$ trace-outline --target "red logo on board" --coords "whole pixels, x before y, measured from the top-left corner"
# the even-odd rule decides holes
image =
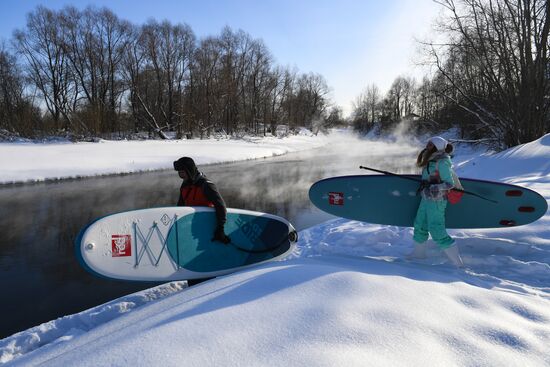
[[[131,235],[112,235],[112,257],[122,257],[131,256]]]
[[[329,204],[332,205],[344,205],[344,193],[334,192],[329,192]]]

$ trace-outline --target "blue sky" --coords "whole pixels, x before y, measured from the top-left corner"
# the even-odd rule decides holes
[[[218,34],[226,24],[234,29],[242,29],[255,38],[262,38],[278,64],[295,67],[301,72],[314,72],[322,74],[331,88],[331,99],[348,113],[351,109],[351,103],[368,84],[375,83],[383,91],[387,90],[395,78],[400,75],[409,75],[420,77],[424,71],[415,66],[417,46],[412,37],[427,38],[440,7],[430,0],[247,0],[48,0],[0,0],[0,39],[9,40],[14,29],[24,27],[27,13],[40,4],[57,10],[69,4],[84,9],[87,5],[106,6],[122,18],[140,25],[151,18],[189,24],[199,38]]]

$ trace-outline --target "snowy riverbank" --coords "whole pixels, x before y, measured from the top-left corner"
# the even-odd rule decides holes
[[[435,247],[430,248],[428,260],[412,264],[401,259],[412,249],[411,229],[376,225],[340,219],[335,219],[301,232],[299,246],[291,258],[209,281],[187,289],[185,282],[174,282],[121,298],[78,314],[66,316],[21,332],[0,341],[0,361],[25,366],[41,364],[56,366],[63,365],[94,366],[98,365],[235,366],[420,366],[431,365],[460,366],[546,366],[550,364],[550,217],[548,213],[537,222],[517,228],[451,231],[461,249],[467,269],[457,270],[449,266]],[[456,154],[457,170],[460,176],[497,180],[522,185],[537,191],[550,201],[550,134],[538,140],[496,155],[469,156]]]
[[[199,165],[228,162],[276,156],[296,151],[317,148],[326,144],[329,138],[322,135],[316,136],[303,129],[300,134],[281,138],[272,137],[258,138],[227,139],[183,140],[162,141],[158,140],[140,141],[112,141],[102,140],[97,143],[0,143],[0,184],[32,182],[113,174],[131,173],[165,169],[172,169],[172,162],[182,156],[192,156]]]

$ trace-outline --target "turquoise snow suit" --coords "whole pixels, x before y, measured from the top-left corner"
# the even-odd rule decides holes
[[[447,204],[447,194],[454,185],[452,173],[452,164],[450,158],[447,154],[435,153],[433,158],[423,170],[422,175],[422,179],[426,181],[432,182],[430,186],[423,189],[421,193],[422,197],[416,216],[414,223],[414,233],[413,237],[414,241],[420,244],[427,241],[429,234],[441,249],[445,249],[454,244],[454,241],[448,234],[445,227],[445,212]]]

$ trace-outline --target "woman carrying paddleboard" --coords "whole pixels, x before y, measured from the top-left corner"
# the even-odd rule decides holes
[[[429,234],[454,265],[458,267],[463,267],[463,263],[457,246],[446,230],[445,221],[445,212],[448,201],[448,196],[452,188],[461,185],[453,177],[452,164],[450,154],[454,147],[443,138],[436,136],[429,140],[425,149],[420,152],[417,159],[417,165],[422,168],[422,178],[423,182],[419,190],[422,197],[414,222],[414,234],[415,248],[408,258],[426,258],[426,243]]]

